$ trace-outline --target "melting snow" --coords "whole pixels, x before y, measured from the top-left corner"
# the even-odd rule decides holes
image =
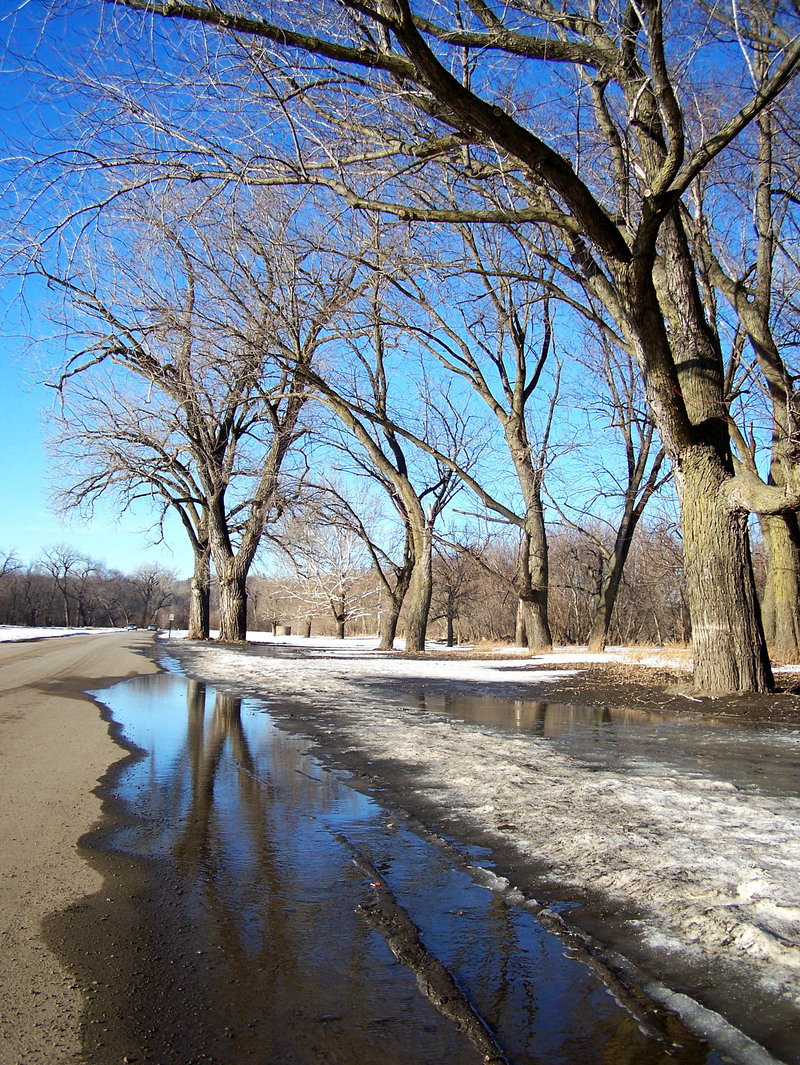
[[[14,642],[37,639],[63,637],[77,635],[85,635],[95,633],[108,633],[121,631],[114,628],[86,628],[64,627],[37,627],[0,625],[0,642]]]

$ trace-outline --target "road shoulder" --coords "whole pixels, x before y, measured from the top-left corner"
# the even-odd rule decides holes
[[[95,793],[99,778],[126,753],[112,738],[98,706],[84,691],[91,688],[99,689],[131,676],[159,671],[151,656],[153,638],[142,632],[70,637],[0,645],[0,926],[0,1065],[25,1065],[36,1062],[80,1062],[79,1026],[83,999],[71,976],[42,939],[42,920],[101,887],[101,879],[78,854],[77,840],[101,818],[101,800]]]

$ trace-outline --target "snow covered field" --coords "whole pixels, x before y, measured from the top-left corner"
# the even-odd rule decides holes
[[[108,633],[121,630],[110,628],[41,627],[11,626],[1,625],[0,630],[0,642],[14,642],[26,640],[63,637],[77,635],[86,635],[96,633]]]
[[[634,956],[668,986],[682,990],[779,1048],[792,1038],[797,1052],[786,1060],[800,1060],[800,1038],[780,1033],[789,1023],[800,1032],[800,795],[795,768],[800,764],[800,732],[789,729],[722,730],[717,729],[692,758],[660,757],[656,740],[669,744],[669,733],[648,740],[649,725],[642,726],[642,743],[618,758],[593,759],[591,749],[577,753],[553,734],[504,730],[403,704],[404,694],[433,684],[439,692],[449,683],[476,697],[551,685],[556,703],[558,682],[588,660],[584,653],[565,652],[525,663],[507,659],[408,659],[371,652],[371,642],[294,641],[290,638],[247,650],[188,643],[179,648],[180,661],[189,673],[225,687],[259,692],[272,706],[310,704],[320,713],[317,725],[335,741],[380,767],[382,761],[409,765],[409,786],[448,824],[470,827],[548,871],[550,881],[603,900]],[[726,774],[727,761],[738,756],[763,763],[752,778]],[[780,784],[771,785],[769,767],[773,757],[782,765]],[[753,1047],[738,1060],[766,1061]],[[593,660],[626,659],[622,650]],[[727,754],[721,761],[714,755],[724,741]]]

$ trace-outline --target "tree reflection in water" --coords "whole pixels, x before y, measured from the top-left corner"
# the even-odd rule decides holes
[[[265,724],[263,715],[249,715],[249,731],[243,722],[242,700],[189,680],[186,693],[187,723],[184,749],[172,758],[173,781],[164,781],[164,795],[174,814],[181,810],[172,848],[188,929],[200,945],[203,966],[218,986],[214,999],[215,1025],[246,1037],[257,1028],[275,1052],[292,1061],[315,1061],[335,1048],[343,1061],[365,1061],[365,1044],[383,1047],[390,1061],[401,1061],[409,1027],[422,1023],[432,1044],[422,1058],[434,1062],[441,1053],[457,1062],[477,1060],[465,1037],[447,1027],[415,992],[412,974],[400,974],[392,958],[355,912],[366,885],[324,822],[333,818],[338,828],[363,817],[364,799],[309,763],[304,744]]]
[[[680,1052],[643,1033],[588,968],[566,957],[564,941],[546,933],[531,912],[477,885],[453,849],[418,834],[397,812],[391,813],[348,785],[346,776],[324,769],[309,753],[310,741],[280,730],[260,707],[179,677],[162,676],[120,685],[103,695],[130,739],[146,750],[146,757],[125,769],[115,789],[130,811],[130,822],[119,831],[116,845],[162,861],[179,951],[201,983],[210,1050],[223,1062],[278,1061],[299,1065],[326,1060],[349,1063],[477,1065],[481,1058],[459,1027],[443,1018],[420,992],[422,969],[400,966],[388,946],[393,940],[374,911],[382,893],[369,880],[383,880],[417,928],[423,950],[446,966],[516,1065],[613,1062],[617,1065],[659,1065],[667,1060],[685,1065],[710,1061],[704,1048],[691,1040]],[[518,706],[527,727],[539,727],[548,710]],[[372,926],[363,916],[372,907]]]

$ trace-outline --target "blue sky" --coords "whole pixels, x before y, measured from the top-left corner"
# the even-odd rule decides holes
[[[0,394],[3,398],[0,425],[0,551],[14,550],[23,562],[33,562],[42,551],[57,544],[66,543],[110,567],[127,572],[142,564],[157,563],[176,570],[182,578],[191,574],[191,554],[183,530],[173,522],[168,529],[169,545],[152,543],[153,535],[146,532],[153,518],[144,508],[137,515],[126,514],[120,519],[109,506],[98,512],[91,522],[61,519],[49,506],[48,459],[44,442],[44,420],[53,396],[44,386],[34,384],[30,367],[17,352],[10,352],[7,341],[0,359]]]
[[[0,551],[14,550],[24,563],[33,563],[42,551],[57,544],[68,544],[106,565],[127,572],[142,564],[157,562],[188,576],[191,572],[191,555],[183,530],[177,522],[168,526],[169,545],[153,545],[154,534],[148,531],[154,517],[145,510],[120,517],[109,507],[101,508],[91,522],[61,518],[50,505],[49,463],[44,440],[44,424],[53,393],[35,380],[30,341],[23,339],[29,334],[41,334],[35,303],[27,307],[28,321],[21,326],[14,304],[18,288],[13,282],[0,289],[0,394],[2,401],[0,431]],[[18,72],[26,57],[48,46],[48,38],[57,45],[66,30],[87,30],[75,22],[50,24],[42,38],[38,32],[43,6],[15,0],[0,0],[0,158],[8,153],[9,145],[35,138],[41,123],[47,124],[47,116],[38,108],[24,76]],[[90,10],[77,8],[80,22],[96,17]]]

